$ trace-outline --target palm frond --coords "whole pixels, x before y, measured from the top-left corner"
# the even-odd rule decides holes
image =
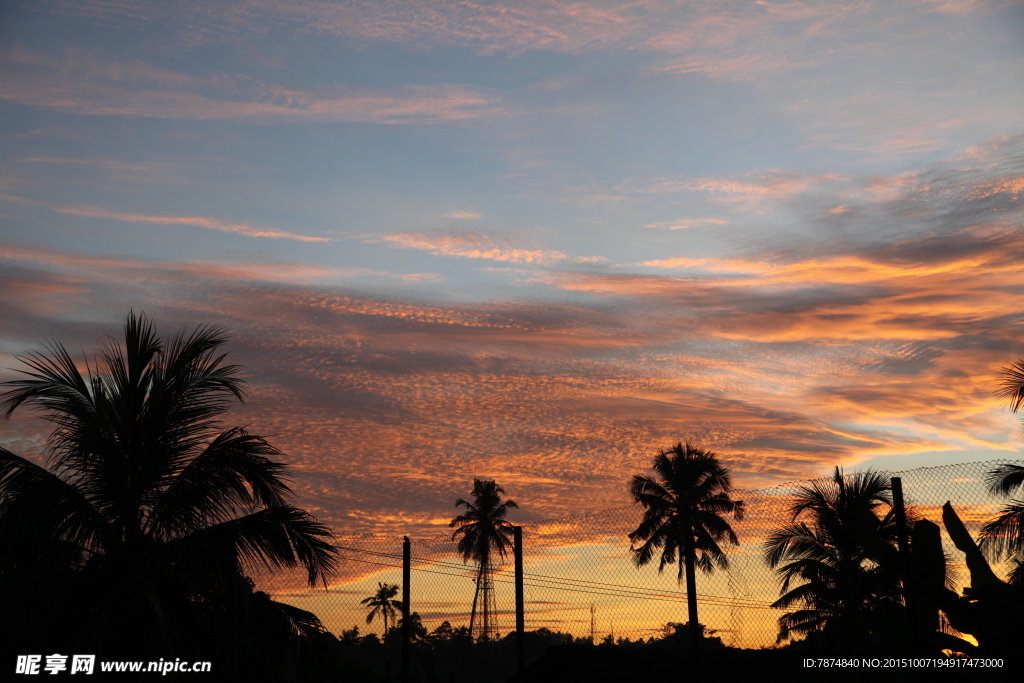
[[[677,581],[682,582],[686,565],[690,556],[694,566],[709,574],[716,568],[728,569],[728,558],[717,543],[724,541],[739,544],[735,532],[721,515],[731,513],[736,518],[743,518],[743,502],[730,500],[731,480],[729,471],[720,465],[715,454],[690,444],[681,442],[655,455],[651,466],[656,476],[636,474],[631,477],[628,488],[632,499],[643,508],[643,515],[636,528],[628,534],[631,545],[633,563],[639,568],[649,563],[660,553],[658,567],[659,573],[669,566],[677,566]],[[694,593],[696,588],[688,583],[687,590]]]
[[[1015,490],[1024,486],[1024,466],[1006,463],[998,466],[986,474],[986,481],[990,492],[994,495],[1006,496],[1010,494]]]
[[[282,454],[264,439],[238,427],[225,430],[219,425],[222,414],[245,394],[237,365],[228,365],[219,349],[228,337],[221,327],[201,326],[162,342],[146,315],[130,313],[125,321],[123,344],[107,338],[82,370],[58,341],[20,357],[25,366],[19,377],[0,385],[0,422],[24,407],[51,423],[45,468],[0,447],[0,572],[11,587],[34,585],[32,576],[82,587],[67,614],[89,613],[96,617],[81,628],[129,636],[136,620],[155,624],[145,637],[169,647],[202,638],[203,623],[214,624],[241,599],[250,620],[266,617],[250,599],[253,583],[242,574],[246,566],[303,567],[311,585],[326,581],[337,563],[330,530],[305,512],[290,506],[284,466],[274,460]],[[319,623],[302,611],[283,607],[266,623],[291,624],[286,631],[314,636]]]
[[[795,522],[783,526],[770,533],[763,545],[766,561],[770,567],[774,568],[788,558],[802,555],[802,548],[819,548],[823,545],[820,535],[816,533],[803,522]]]
[[[1001,369],[1001,384],[995,395],[1007,401],[1012,412],[1018,412],[1024,404],[1024,359],[1018,359],[1017,361]]]
[[[493,480],[482,480],[476,479],[474,483],[472,502],[459,498],[454,506],[466,508],[466,512],[456,517],[449,523],[449,527],[457,527],[452,536],[453,541],[458,539],[457,548],[466,562],[472,560],[482,565],[489,565],[492,550],[496,550],[503,559],[512,546],[512,523],[505,519],[509,508],[519,508],[515,501],[509,500],[501,501],[501,494],[505,491]]]
[[[896,558],[895,520],[888,477],[884,473],[868,471],[847,475],[838,466],[829,478],[816,480],[799,487],[790,508],[793,522],[773,531],[763,545],[766,563],[776,569],[782,581],[781,597],[772,605],[783,610],[799,605],[804,608],[780,617],[780,642],[795,633],[824,629],[840,618],[852,629],[863,629],[874,617],[902,600]]]
[[[1007,581],[1009,584],[1018,588],[1024,588],[1024,557],[1016,557],[1011,560],[1011,568],[1007,576]]]
[[[166,543],[167,552],[185,562],[194,562],[202,558],[218,559],[222,562],[234,560],[251,565],[260,565],[269,569],[305,567],[309,585],[324,584],[337,568],[337,552],[329,540],[334,536],[329,529],[304,511],[287,505],[260,510],[238,518],[219,523]]]
[[[162,488],[154,488],[152,510],[148,522],[148,531],[164,539],[173,538],[237,515],[239,511],[256,507],[278,507],[284,505],[292,492],[284,481],[285,465],[269,460],[281,452],[261,437],[249,434],[244,428],[235,427],[220,434],[180,471],[170,471],[165,474]]]
[[[1024,551],[1024,500],[1012,500],[1001,509],[998,517],[986,523],[981,529],[979,547],[989,558],[997,561],[1007,556],[1011,556]]]
[[[800,610],[784,615],[778,619],[780,632],[776,641],[780,643],[790,638],[792,633],[797,633],[803,635],[823,629],[829,616],[817,610],[809,609],[807,610]]]
[[[0,385],[10,388],[0,400],[0,420],[7,420],[20,405],[28,404],[45,419],[59,424],[65,415],[84,417],[93,415],[93,409],[89,385],[64,347],[59,342],[53,341],[44,345],[50,356],[33,352],[15,357],[31,369],[17,371],[29,378],[6,381]]]
[[[93,552],[109,546],[113,543],[106,520],[74,484],[61,478],[50,471],[0,447],[0,527],[23,539],[21,543],[3,545],[10,556],[27,553],[33,539],[39,542],[33,545],[39,553],[53,541],[71,545],[79,550],[76,554]]]

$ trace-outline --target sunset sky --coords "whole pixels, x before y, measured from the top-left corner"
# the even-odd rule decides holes
[[[90,354],[105,334],[119,335],[125,313],[144,310],[164,333],[211,321],[231,330],[230,360],[245,365],[251,396],[228,417],[273,440],[293,466],[298,502],[340,532],[441,533],[477,477],[495,478],[523,508],[512,517],[525,522],[628,504],[625,482],[660,450],[685,439],[719,453],[741,488],[762,487],[857,465],[895,468],[1022,456],[1020,423],[994,396],[999,370],[1024,353],[1024,3],[998,0],[726,1],[181,0],[8,0],[0,12],[0,379],[11,379],[18,354],[52,338]],[[0,427],[0,445],[34,458],[42,452],[40,424],[23,415]]]

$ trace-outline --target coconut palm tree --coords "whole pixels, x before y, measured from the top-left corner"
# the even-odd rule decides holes
[[[1024,499],[1011,498],[1007,504],[1002,507],[998,516],[984,525],[981,530],[979,547],[989,559],[997,562],[1007,560],[1011,567],[1007,581],[1013,585],[1024,586]],[[989,490],[995,495],[1009,496],[1015,489],[1024,498],[1024,467],[1011,464],[1002,464],[988,473]]]
[[[1002,464],[990,471],[987,478],[990,491],[993,495],[1009,496],[1016,491],[1021,497],[1011,499],[1002,509],[998,517],[985,524],[981,531],[980,549],[993,561],[1009,560],[1012,567],[1009,578],[1011,584],[1024,586],[1024,466],[1012,464]],[[1014,363],[1002,369],[1002,381],[996,395],[1007,401],[1012,412],[1017,413],[1024,407],[1024,359],[1020,359]]]
[[[336,565],[330,530],[301,509],[293,507],[278,449],[240,426],[224,429],[219,419],[245,392],[238,365],[225,365],[220,348],[228,338],[222,328],[205,325],[162,341],[145,315],[130,313],[125,320],[123,345],[110,338],[82,370],[58,341],[47,344],[45,353],[31,352],[19,358],[27,367],[0,398],[0,420],[7,420],[18,408],[29,408],[53,427],[46,444],[44,466],[0,448],[0,578],[11,601],[20,593],[42,594],[57,586],[69,601],[62,616],[49,614],[50,628],[66,624],[89,642],[134,644],[156,652],[186,651],[221,629],[210,624],[233,623],[255,597],[247,573],[256,568],[303,568],[311,586],[325,581]]]
[[[401,589],[398,585],[379,582],[377,591],[372,595],[364,599],[359,603],[372,608],[367,615],[366,623],[370,625],[379,613],[382,617],[384,624],[383,636],[387,635],[389,628],[389,621],[394,621],[403,609],[403,601],[395,599]]]
[[[699,647],[702,631],[698,618],[695,567],[709,574],[716,567],[728,569],[728,559],[719,544],[724,541],[738,546],[738,537],[722,515],[731,513],[736,520],[743,519],[743,502],[730,499],[732,489],[730,471],[720,464],[715,454],[687,443],[679,443],[655,457],[652,465],[657,477],[637,474],[632,477],[629,488],[632,499],[644,507],[644,514],[636,530],[629,534],[634,563],[638,568],[648,564],[660,550],[659,573],[667,566],[678,564],[677,581],[682,582],[685,574],[688,605],[689,630],[692,648]]]
[[[474,501],[456,500],[455,507],[466,507],[466,512],[453,519],[448,526],[458,527],[451,538],[458,539],[457,547],[464,560],[477,563],[478,569],[475,581],[475,590],[470,619],[470,635],[474,629],[478,600],[482,596],[482,625],[481,634],[485,637],[490,637],[490,616],[492,609],[492,586],[490,576],[493,569],[494,550],[502,560],[513,544],[512,535],[513,526],[505,517],[509,508],[518,508],[518,504],[511,500],[501,501],[501,494],[506,492],[493,480],[483,480],[475,479],[472,493]]]
[[[1024,405],[1024,359],[1018,359],[1017,361],[1001,369],[1001,380],[1000,385],[996,392],[997,396],[1007,401],[1012,412],[1017,413]]]
[[[782,578],[781,596],[772,606],[781,609],[800,607],[779,618],[779,642],[798,634],[805,635],[823,630],[828,637],[847,645],[862,644],[879,625],[884,615],[893,616],[891,623],[897,623],[901,603],[896,542],[896,526],[888,479],[880,473],[868,472],[846,475],[837,466],[831,478],[815,481],[800,487],[789,510],[792,522],[773,532],[764,544],[766,561]],[[909,509],[908,515],[912,520],[914,513]]]

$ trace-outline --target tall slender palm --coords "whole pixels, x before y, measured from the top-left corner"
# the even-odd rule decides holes
[[[490,622],[492,595],[491,573],[493,569],[494,550],[502,560],[513,544],[512,535],[513,524],[505,519],[509,508],[518,508],[518,504],[511,500],[501,501],[501,494],[506,492],[492,480],[475,479],[472,493],[474,501],[456,500],[455,507],[466,507],[466,512],[453,519],[448,526],[457,528],[453,535],[453,540],[458,539],[457,547],[465,561],[475,561],[478,566],[470,623],[470,634],[473,633],[478,602],[482,595],[482,636],[490,636]]]
[[[695,567],[699,567],[708,574],[716,567],[728,569],[728,559],[719,544],[724,541],[738,546],[738,539],[732,528],[721,515],[732,514],[737,521],[743,518],[743,502],[730,499],[732,489],[730,471],[720,464],[715,454],[687,443],[679,443],[655,457],[652,466],[658,477],[637,474],[632,477],[629,487],[633,500],[644,507],[643,518],[636,530],[629,534],[634,562],[638,568],[648,564],[660,550],[659,572],[669,565],[678,564],[677,581],[682,582],[685,573],[687,590],[689,630],[692,647],[699,647],[703,632],[698,619]]]
[[[384,624],[384,635],[386,638],[389,628],[389,621],[394,621],[403,609],[403,601],[395,599],[401,589],[398,585],[379,582],[377,591],[372,595],[364,599],[359,603],[372,608],[367,615],[366,623],[370,624],[379,613],[382,617]]]
[[[782,578],[781,596],[772,606],[781,609],[800,607],[779,618],[779,642],[798,634],[824,631],[838,642],[850,645],[866,640],[885,614],[895,614],[900,604],[895,518],[888,480],[881,473],[867,472],[846,475],[837,466],[831,478],[816,481],[800,487],[791,508],[792,522],[773,532],[765,543],[766,561]]]
[[[264,439],[238,427],[223,429],[219,418],[244,391],[238,365],[224,365],[220,348],[228,338],[220,327],[203,326],[161,342],[147,316],[130,313],[124,325],[124,345],[108,339],[83,372],[58,341],[20,358],[27,366],[0,399],[0,420],[6,420],[20,407],[28,407],[51,425],[44,466],[0,448],[0,577],[5,585],[32,591],[40,580],[82,586],[90,601],[75,619],[63,619],[91,636],[109,632],[108,642],[155,631],[160,635],[147,641],[152,647],[180,646],[194,630],[195,615],[213,615],[253,593],[245,575],[253,567],[304,567],[310,586],[325,580],[336,565],[330,530],[304,511],[290,505],[291,492],[285,481],[285,466],[270,459],[281,453]]]
[[[994,495],[1009,496],[1017,491],[1021,498],[1011,498],[1001,511],[998,517],[985,524],[982,529],[980,547],[992,560],[1008,559],[1012,566],[1009,578],[1010,583],[1024,586],[1024,466],[1004,463],[988,473],[988,482],[990,490]],[[1007,401],[1012,412],[1017,413],[1024,407],[1024,359],[1020,359],[1014,363],[1002,369],[1002,381],[996,395]]]

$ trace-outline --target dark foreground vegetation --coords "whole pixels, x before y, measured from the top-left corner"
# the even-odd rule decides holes
[[[21,359],[29,368],[0,395],[0,420],[27,408],[52,424],[43,466],[0,447],[0,614],[4,625],[0,671],[10,672],[16,654],[95,654],[100,660],[181,660],[213,662],[208,681],[400,681],[403,632],[410,637],[409,680],[426,683],[506,681],[515,675],[516,634],[500,637],[491,630],[491,573],[514,543],[507,511],[518,507],[494,481],[478,480],[452,525],[462,558],[477,567],[469,626],[443,624],[429,633],[388,583],[364,600],[368,623],[380,617],[386,635],[330,634],[315,615],[280,602],[257,590],[249,576],[255,568],[303,568],[310,586],[327,585],[337,562],[330,529],[293,504],[279,450],[242,427],[224,427],[219,418],[245,393],[238,366],[224,365],[224,331],[208,326],[161,341],[146,317],[130,314],[125,323],[123,344],[110,341],[83,370],[58,342]],[[834,474],[799,488],[790,508],[790,522],[772,531],[762,549],[779,582],[778,649],[740,650],[726,647],[699,625],[697,571],[729,570],[721,544],[739,542],[727,518],[742,519],[745,504],[732,498],[730,473],[711,452],[682,442],[655,457],[652,476],[634,475],[627,490],[645,512],[630,540],[637,570],[656,560],[659,571],[670,567],[688,588],[687,624],[667,624],[663,633],[643,640],[606,638],[597,643],[544,629],[525,633],[526,669],[516,681],[602,681],[717,676],[814,681],[1020,680],[1024,641],[1024,467],[1006,464],[989,472],[989,490],[1008,499],[999,515],[984,526],[979,541],[971,537],[952,503],[933,521],[894,499],[889,479],[878,473]],[[1024,407],[1024,360],[1005,369],[1001,392],[1015,412]],[[901,660],[958,661],[968,657],[1003,662],[999,669],[906,667]],[[950,561],[965,562],[971,582],[961,595],[951,589]],[[946,557],[940,538],[944,528],[959,556]],[[169,675],[168,679],[198,680],[195,674]]]
[[[272,459],[281,454],[269,442],[241,427],[224,428],[219,419],[244,390],[237,366],[225,365],[219,349],[227,337],[218,327],[203,327],[162,341],[146,318],[132,314],[126,319],[123,345],[110,340],[83,372],[60,343],[52,343],[45,354],[27,354],[22,378],[9,382],[0,402],[0,417],[6,419],[18,408],[29,408],[52,425],[44,467],[0,447],[0,609],[5,627],[3,671],[9,674],[17,654],[95,654],[101,659],[211,661],[217,680],[313,680],[325,673],[331,658],[317,656],[328,637],[316,616],[274,600],[256,589],[246,571],[253,566],[305,569],[310,586],[326,582],[336,565],[330,530],[291,503],[283,465]]]
[[[810,638],[775,649],[744,649],[727,647],[716,637],[705,637],[696,654],[689,646],[690,639],[685,624],[667,624],[664,633],[644,639],[633,640],[608,636],[596,642],[545,629],[526,632],[526,670],[515,675],[515,634],[493,639],[470,638],[467,627],[452,629],[447,622],[430,634],[419,631],[412,647],[410,680],[419,683],[455,683],[466,681],[481,683],[557,683],[570,682],[635,683],[640,675],[646,680],[699,680],[705,677],[790,683],[795,679],[812,683],[831,681],[914,683],[926,681],[985,682],[999,683],[1020,680],[1019,658],[1003,660],[1001,667],[938,667],[935,661],[950,662],[942,652],[915,652],[901,643],[876,643],[854,648],[830,649]],[[377,683],[401,680],[400,632],[395,628],[382,643],[375,634],[361,638],[357,628],[343,633],[339,641],[341,658],[349,662],[350,680]]]
[[[467,626],[453,628],[447,620],[429,634],[419,623],[418,615],[413,612],[412,680],[425,682],[490,681],[498,682],[508,680],[516,671],[516,638],[514,632],[492,638],[482,637],[472,638]],[[615,650],[624,650],[637,654],[656,652],[680,652],[687,649],[687,626],[671,623],[665,626],[664,633],[644,639],[615,638],[609,635],[597,642],[544,628],[524,633],[526,662],[536,662],[553,649],[566,648],[588,652]],[[382,643],[375,633],[360,637],[358,627],[342,633],[339,642],[344,658],[370,670],[379,680],[385,681],[390,670],[395,680],[400,667],[401,627],[390,630]],[[724,648],[718,637],[705,638],[706,647],[713,650]]]

